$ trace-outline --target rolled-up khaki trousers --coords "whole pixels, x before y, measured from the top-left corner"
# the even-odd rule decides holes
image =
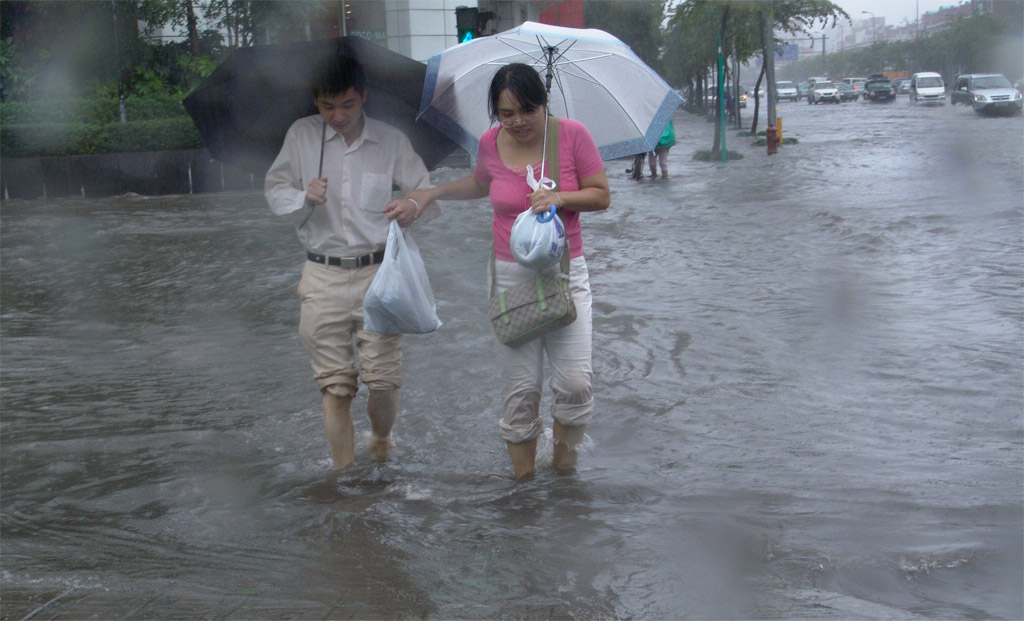
[[[539,409],[543,387],[544,357],[546,353],[551,369],[550,387],[554,397],[551,413],[554,420],[568,427],[589,424],[593,413],[592,330],[592,297],[585,257],[570,260],[570,288],[577,311],[577,319],[571,324],[516,348],[506,346],[496,340],[497,355],[502,375],[502,398],[503,410],[499,425],[501,436],[509,442],[517,443],[533,439],[544,431]],[[535,272],[517,263],[495,260],[495,290],[500,292],[520,283],[532,281]]]
[[[363,300],[380,264],[349,269],[306,261],[297,291],[301,301],[299,333],[310,359],[316,381],[321,390],[342,397],[352,397],[357,393],[359,379],[371,389],[384,390],[401,387],[402,379],[400,369],[402,357],[400,334],[379,334],[363,329]],[[355,352],[356,348],[359,356],[358,367]]]

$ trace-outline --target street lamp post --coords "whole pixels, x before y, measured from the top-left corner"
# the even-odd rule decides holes
[[[872,12],[864,10],[866,11],[862,11],[862,14],[870,14],[872,19],[871,20],[872,44],[876,43],[876,33],[875,14]]]

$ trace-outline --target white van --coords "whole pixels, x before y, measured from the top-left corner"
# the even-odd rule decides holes
[[[945,105],[945,87],[944,82],[940,74],[933,72],[920,72],[913,75],[910,82],[910,91],[909,95],[911,103],[917,103],[933,105]]]

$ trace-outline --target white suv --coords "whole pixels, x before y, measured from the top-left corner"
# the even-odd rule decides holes
[[[842,100],[839,92],[835,85],[831,82],[825,81],[815,81],[810,84],[808,95],[808,104],[817,104],[827,101],[838,104]]]
[[[798,92],[796,86],[790,81],[778,81],[776,84],[776,95],[778,101],[785,100],[798,101]]]

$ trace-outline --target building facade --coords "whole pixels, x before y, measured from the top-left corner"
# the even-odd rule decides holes
[[[325,4],[325,14],[318,24],[311,24],[311,38],[324,38],[348,35],[360,36],[416,60],[423,61],[440,52],[459,43],[456,10],[461,7],[474,8],[487,19],[481,19],[479,35],[488,35],[507,30],[527,21],[531,21],[573,27],[583,27],[583,0],[339,0]]]

